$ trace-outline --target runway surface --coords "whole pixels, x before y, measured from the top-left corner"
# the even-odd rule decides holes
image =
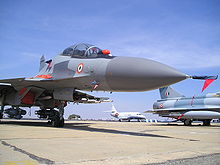
[[[197,124],[193,126],[187,127],[180,123],[176,124],[156,123],[154,124],[134,122],[116,122],[94,121],[67,121],[64,128],[54,128],[47,125],[46,121],[30,120],[9,120],[3,119],[0,123],[0,164],[5,165],[29,165],[46,164],[69,165],[81,164],[84,165],[110,165],[114,164],[118,165],[151,164],[159,163],[166,164],[200,164],[204,163],[215,164],[220,164],[220,123],[209,126],[201,126]]]

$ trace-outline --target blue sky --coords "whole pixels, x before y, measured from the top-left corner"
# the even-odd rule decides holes
[[[220,75],[220,1],[216,0],[187,0],[183,1],[169,0],[137,0],[133,1],[125,0],[114,0],[110,1],[104,0],[67,0],[63,1],[53,0],[0,0],[0,78],[29,77],[37,74],[39,66],[39,59],[43,53],[48,60],[55,56],[67,47],[79,42],[84,42],[94,44],[101,48],[110,50],[113,55],[120,56],[130,56],[148,58],[167,64],[189,75]],[[159,98],[158,90],[153,91],[132,93],[114,93],[92,92],[97,96],[106,96],[112,98],[116,107],[120,111],[138,111],[142,112],[152,108],[153,102]],[[84,118],[110,118],[108,113],[102,112],[111,109],[111,104],[105,103],[97,105],[68,105],[66,116],[72,113],[76,113],[80,115]],[[186,80],[172,86],[177,90],[188,96],[195,95],[200,95],[203,82],[194,80]],[[204,93],[220,91],[220,80],[216,80]]]

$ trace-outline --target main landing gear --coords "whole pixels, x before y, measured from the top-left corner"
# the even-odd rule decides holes
[[[183,121],[185,126],[191,126],[193,120],[191,119],[187,119]],[[209,119],[205,119],[207,120],[202,120],[203,124],[203,126],[210,126],[210,124],[211,120]],[[201,121],[201,120],[200,119],[200,121]]]
[[[191,126],[192,122],[192,120],[191,119],[187,119],[183,121],[185,126]]]
[[[59,107],[59,113],[57,110],[56,113],[52,119],[51,122],[52,126],[57,127],[63,127],[64,125],[64,117],[63,119],[64,111],[64,106],[62,105],[60,106]]]
[[[2,104],[0,111],[0,119],[3,119],[4,106]]]
[[[210,124],[211,120],[207,119],[208,120],[203,120],[203,126],[210,126]]]
[[[54,109],[48,109],[50,110],[44,109],[42,109],[38,111],[36,111],[36,114],[40,117],[38,118],[46,119],[50,120],[49,124],[50,124],[54,127],[63,127],[64,125],[64,119],[63,114],[64,116],[64,111],[65,103],[61,103],[58,108],[58,111]]]

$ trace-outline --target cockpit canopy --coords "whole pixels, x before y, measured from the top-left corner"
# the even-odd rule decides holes
[[[65,49],[61,55],[64,56],[69,56],[73,58],[110,58],[111,56],[110,52],[107,50],[102,50],[99,48],[95,46],[90,44],[80,43],[81,44],[76,44]]]

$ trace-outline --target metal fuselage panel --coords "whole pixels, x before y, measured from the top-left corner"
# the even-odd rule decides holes
[[[214,95],[210,96],[211,95],[205,95],[207,96],[200,97],[196,97],[188,98],[184,97],[176,99],[177,98],[164,100],[159,100],[155,102],[153,106],[155,110],[157,110],[164,109],[155,113],[157,113],[161,116],[166,117],[170,117],[177,118],[181,116],[181,119],[199,119],[197,120],[209,119],[220,118],[220,98],[218,95]]]
[[[161,109],[178,108],[188,108],[190,109],[194,107],[202,108],[207,107],[219,107],[220,109],[220,97],[208,97],[210,98],[202,97],[195,98],[197,97],[193,98],[187,98],[171,99],[165,100],[167,101],[160,100],[154,103],[153,107],[155,108],[153,109]]]
[[[48,69],[46,65],[38,75],[46,75],[51,74],[54,78],[59,79],[72,78],[72,81],[68,80],[68,82],[63,80],[56,84],[56,88],[74,88],[82,90],[92,90],[93,88],[92,83],[95,83],[99,86],[93,90],[107,91],[130,92],[146,91],[151,90],[178,82],[187,78],[187,75],[176,70],[168,66],[155,61],[150,60],[141,58],[127,57],[98,58],[90,58],[86,59],[76,58],[72,58],[68,56],[58,56],[53,59],[51,68]],[[48,89],[53,88],[48,83]]]
[[[111,90],[107,83],[105,73],[106,75],[106,69],[108,64],[111,59],[99,58],[100,59],[93,58],[95,59],[87,59],[73,58],[66,56],[58,56],[53,59],[51,70],[46,67],[37,75],[45,75],[49,74],[56,78],[60,79],[64,79],[66,78],[71,79],[72,77],[72,81],[68,80],[63,80],[57,83],[55,87],[48,84],[48,88],[50,89],[59,88],[70,88],[84,90],[92,90],[93,88],[92,82],[97,82],[98,88],[95,90],[109,91]],[[78,71],[79,69],[79,65],[82,65],[82,70]]]
[[[178,82],[187,78],[188,77],[184,74],[168,66],[152,60],[140,58],[128,57],[116,57],[110,61],[107,67],[106,78],[109,85],[113,92],[114,91],[133,92],[142,91],[146,91],[156,89],[159,87],[161,87]]]
[[[115,113],[113,113],[110,115],[116,118],[124,120],[129,119],[145,119],[147,118],[143,115],[142,115],[138,112],[118,112],[116,116]]]

